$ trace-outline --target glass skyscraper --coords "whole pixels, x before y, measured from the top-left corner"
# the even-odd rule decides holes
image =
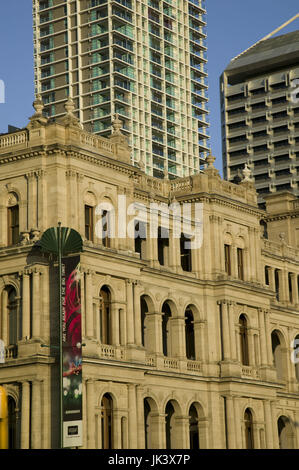
[[[198,172],[208,152],[208,102],[206,30],[206,0],[33,0],[35,75],[36,93],[41,94],[47,115],[53,117],[64,115],[64,104],[70,95],[74,101],[77,115],[86,130],[104,136],[110,135],[113,116],[118,113],[123,123],[123,132],[128,136],[132,151],[132,164],[142,161],[147,174],[163,178],[167,171],[170,178],[187,176]]]

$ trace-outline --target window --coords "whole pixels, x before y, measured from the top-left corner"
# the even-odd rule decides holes
[[[279,269],[275,269],[275,288],[276,296],[276,300],[279,301],[280,293],[280,271]]]
[[[113,449],[113,437],[112,428],[113,408],[113,404],[111,396],[109,394],[105,394],[102,399],[101,406],[101,420],[102,442],[102,449]]]
[[[186,355],[187,359],[194,360],[195,360],[195,347],[194,326],[194,321],[193,314],[190,308],[187,308],[185,312],[185,331],[186,351]]]
[[[292,279],[294,275],[295,274],[289,273],[288,274],[288,282],[289,296],[289,300],[291,304],[293,301],[293,286]]]
[[[19,241],[19,207],[20,206],[16,205],[8,208],[8,245],[14,245],[18,243]]]
[[[281,343],[281,338],[282,338],[281,334],[278,330],[274,330],[271,335],[272,349],[274,367],[276,368],[277,374],[277,379],[279,380],[283,380],[285,376],[286,371],[285,368],[285,363],[283,354],[283,346]]]
[[[240,352],[241,358],[240,356],[241,362],[242,364],[247,366],[249,365],[249,361],[248,340],[248,334],[247,321],[245,316],[241,315],[239,319],[239,326],[240,346]]]
[[[270,279],[269,275],[270,271],[270,267],[269,266],[265,266],[265,283],[268,287],[270,284]]]
[[[190,238],[187,237],[182,234],[181,233],[180,246],[181,266],[183,270],[187,272],[191,272],[192,270],[192,265],[191,250],[188,246],[190,243]]]
[[[238,277],[240,280],[244,280],[244,268],[243,261],[244,255],[243,257],[244,250],[240,248],[237,248],[237,253],[238,271]]]
[[[140,254],[140,259],[145,259],[146,255],[146,223],[141,221],[137,221],[135,225],[135,252]]]
[[[86,205],[85,206],[85,236],[87,240],[94,241],[94,211],[93,207]]]
[[[160,265],[164,266],[169,264],[168,256],[169,240],[169,230],[162,227],[158,227],[158,237],[157,241],[158,247],[158,258]]]
[[[165,356],[169,356],[170,354],[170,326],[171,310],[167,302],[166,301],[163,305],[162,310],[162,335],[163,351],[163,355]]]
[[[196,408],[194,404],[192,404],[189,410],[189,429],[190,445],[190,449],[199,449],[200,447],[199,439],[198,424],[199,420],[198,415]]]
[[[105,210],[103,211],[102,220],[102,244],[107,248],[111,247],[110,246],[110,215],[109,211]]]
[[[106,286],[102,286],[100,293],[100,335],[101,343],[103,344],[112,345],[111,316],[111,294],[109,288]]]
[[[254,447],[253,425],[253,420],[251,411],[247,408],[244,415],[245,431],[245,437],[246,449],[253,449]]]
[[[231,275],[231,246],[226,244],[224,245],[225,263],[225,272],[228,274],[226,275]]]

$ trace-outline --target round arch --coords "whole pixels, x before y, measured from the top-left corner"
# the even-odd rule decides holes
[[[288,416],[284,415],[280,415],[277,420],[277,426],[279,441],[279,448],[282,449],[294,449],[295,447],[295,434],[293,424],[291,420]]]

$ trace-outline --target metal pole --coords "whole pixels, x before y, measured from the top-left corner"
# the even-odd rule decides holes
[[[61,226],[61,221],[58,224],[58,254],[59,276],[59,338],[60,344],[59,349],[60,369],[59,367],[60,377],[60,400],[59,398],[60,404],[60,448],[63,449],[63,359],[62,346],[63,324],[62,299],[62,259]]]

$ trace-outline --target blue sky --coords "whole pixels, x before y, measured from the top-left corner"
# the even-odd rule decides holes
[[[208,59],[210,111],[210,129],[212,153],[216,156],[216,167],[221,170],[222,166],[219,100],[219,77],[226,66],[232,58],[278,27],[299,12],[298,0],[206,0],[208,16]],[[6,87],[6,104],[0,104],[0,132],[6,132],[8,124],[23,127],[27,124],[29,116],[33,114],[32,104],[34,97],[33,53],[32,12],[32,0],[1,0],[0,13],[0,80],[4,80]],[[299,21],[297,20],[278,34],[285,33],[299,29]]]

